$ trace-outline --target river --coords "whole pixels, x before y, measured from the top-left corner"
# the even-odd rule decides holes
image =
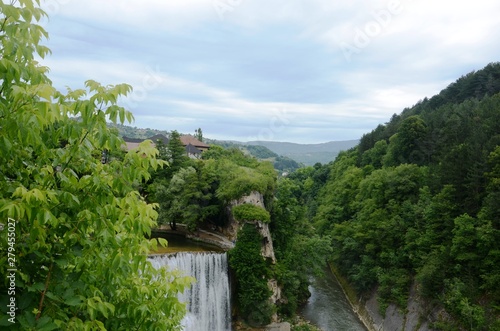
[[[312,323],[320,328],[324,331],[366,331],[366,329],[352,309],[335,277],[329,269],[325,267],[325,277],[312,279],[312,283],[309,288],[311,295],[306,306],[301,310],[301,315]]]

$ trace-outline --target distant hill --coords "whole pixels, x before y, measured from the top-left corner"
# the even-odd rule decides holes
[[[213,140],[207,139],[207,143],[217,144],[227,148],[230,147],[239,146],[240,148],[248,150],[249,153],[259,158],[264,159],[264,150],[256,149],[254,148],[258,146],[264,147],[269,151],[276,154],[285,159],[290,159],[300,164],[307,166],[311,166],[317,163],[327,164],[335,159],[339,152],[351,149],[359,143],[359,140],[334,141],[316,144],[302,144],[286,142],[260,141],[252,141],[248,142]]]
[[[242,150],[246,154],[251,155],[260,160],[265,161],[269,161],[273,163],[275,169],[279,170],[283,172],[291,172],[305,165],[303,165],[288,157],[280,155],[272,151],[265,146],[257,145],[246,145],[245,143],[236,141],[221,141],[209,139],[206,139],[206,143],[222,146],[224,148],[236,148]]]
[[[247,142],[204,139],[206,143],[220,145],[226,147],[237,145],[247,150],[251,154],[260,159],[272,159],[279,170],[291,170],[297,167],[301,164],[308,166],[318,163],[326,164],[334,160],[340,151],[347,150],[357,145],[360,140],[334,141],[316,144],[303,144],[284,142],[262,141],[253,141]],[[168,135],[169,131],[161,130],[140,128],[123,125],[108,124],[112,127],[118,129],[120,135],[132,138],[145,139],[158,134]],[[262,146],[267,148],[265,149],[253,148],[250,146]],[[293,164],[292,160],[299,164]]]
[[[161,130],[146,128],[139,128],[125,125],[109,123],[108,124],[109,127],[116,128],[121,136],[125,136],[131,138],[142,139],[146,139],[156,135],[161,134],[167,136],[169,135],[169,132],[165,130]]]
[[[266,147],[273,152],[279,155],[291,158],[297,162],[306,165],[313,165],[316,163],[326,164],[334,160],[340,151],[347,150],[355,146],[359,143],[359,140],[349,140],[345,141],[334,141],[316,144],[303,144],[284,142],[262,141],[252,141],[241,144],[262,146]]]

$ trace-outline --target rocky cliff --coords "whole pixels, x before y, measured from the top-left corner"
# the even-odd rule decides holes
[[[263,222],[260,220],[250,220],[242,222],[235,219],[231,211],[233,207],[243,204],[251,204],[259,207],[265,209],[264,198],[261,193],[254,191],[249,194],[244,196],[237,200],[232,201],[228,207],[228,214],[229,220],[228,224],[224,230],[224,233],[230,240],[237,241],[238,231],[242,228],[244,224],[252,224],[255,226],[262,238],[261,245],[261,254],[264,259],[268,259],[272,264],[276,263],[272,239],[268,224]],[[276,279],[267,279],[268,286],[272,293],[269,299],[272,304],[274,305],[278,303],[282,300],[281,289]],[[273,322],[277,322],[278,318],[276,314],[272,318]]]
[[[413,283],[405,309],[398,308],[395,304],[390,304],[382,316],[377,297],[377,290],[375,289],[368,298],[361,298],[357,299],[355,291],[344,277],[331,265],[330,266],[332,271],[341,286],[353,309],[356,312],[360,319],[369,331],[434,331],[430,326],[432,321],[436,321],[446,315],[444,311],[437,308],[431,309],[428,302],[424,301],[418,294],[416,283]]]
[[[415,284],[413,285],[407,303],[407,308],[403,311],[393,304],[389,305],[386,310],[384,317],[380,313],[380,307],[377,300],[376,292],[375,291],[364,304],[368,319],[372,330],[401,331],[432,331],[429,325],[428,319],[433,317],[425,310],[426,303],[421,299],[417,293]]]

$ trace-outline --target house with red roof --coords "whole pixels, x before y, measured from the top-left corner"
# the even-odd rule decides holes
[[[200,158],[202,153],[210,148],[210,146],[200,141],[193,136],[189,135],[181,135],[180,139],[182,143],[186,149],[186,154],[191,158]],[[127,151],[137,148],[139,144],[145,140],[151,140],[155,144],[159,139],[164,145],[168,145],[169,138],[161,134],[156,135],[146,139],[140,139],[123,136],[126,145],[125,147]]]

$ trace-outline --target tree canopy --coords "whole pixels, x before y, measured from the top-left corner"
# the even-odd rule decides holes
[[[135,152],[126,153],[123,160],[115,159],[103,165],[100,158],[102,150],[117,151],[122,149],[123,140],[107,127],[106,122],[121,123],[132,120],[132,115],[117,104],[117,100],[131,91],[130,85],[103,85],[91,80],[85,82],[85,88],[63,92],[57,91],[47,76],[48,69],[35,60],[36,55],[42,59],[51,51],[40,43],[48,34],[36,23],[46,14],[38,7],[39,1],[23,0],[0,4],[0,155],[0,216],[2,224],[9,218],[15,221],[15,243],[9,245],[3,231],[0,238],[2,285],[8,285],[7,269],[15,270],[15,295],[2,290],[0,294],[1,308],[0,325],[21,330],[52,330],[56,329],[115,330],[123,329],[178,330],[186,308],[177,299],[177,293],[189,285],[190,279],[165,270],[155,270],[147,260],[147,255],[155,243],[144,239],[156,224],[157,213],[154,206],[145,202],[135,188],[150,177],[149,171],[166,163],[155,158],[158,153],[147,141]],[[15,300],[15,319],[8,320],[6,303]]]

